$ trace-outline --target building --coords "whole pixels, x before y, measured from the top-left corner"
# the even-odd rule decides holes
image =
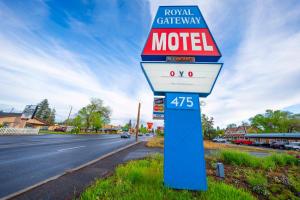
[[[259,134],[245,134],[245,139],[252,140],[250,141],[256,142],[262,144],[269,144],[273,142],[279,141],[290,142],[300,142],[300,133],[261,133]]]
[[[47,122],[44,121],[36,118],[30,119],[21,119],[22,113],[12,113],[0,112],[0,125],[1,123],[4,127],[11,128],[28,128],[26,127],[35,128],[42,128],[40,127],[48,126]]]
[[[122,131],[122,127],[120,126],[108,125],[104,125],[101,129],[102,132],[107,133],[114,133],[112,134],[117,133],[121,133]]]
[[[225,130],[224,137],[228,139],[229,140],[243,139],[245,138],[245,134],[247,134],[247,129],[251,127],[245,126],[238,126],[240,127],[236,127],[228,128]]]

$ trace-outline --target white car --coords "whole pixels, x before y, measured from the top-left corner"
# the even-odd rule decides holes
[[[228,141],[226,139],[217,137],[218,138],[214,138],[213,141],[214,142],[221,143],[225,143]]]
[[[286,149],[295,150],[300,151],[300,142],[292,142],[286,145],[285,146]]]

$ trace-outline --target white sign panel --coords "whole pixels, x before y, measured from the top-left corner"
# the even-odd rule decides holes
[[[210,93],[217,77],[221,69],[222,65],[221,63],[176,63],[154,62],[142,62],[141,64],[143,69],[154,92],[185,92],[206,94]]]

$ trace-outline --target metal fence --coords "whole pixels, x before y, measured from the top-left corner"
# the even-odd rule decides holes
[[[39,128],[0,128],[0,135],[30,135],[35,134],[36,136],[39,132]]]

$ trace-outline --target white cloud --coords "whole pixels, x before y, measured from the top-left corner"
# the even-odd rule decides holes
[[[209,115],[214,117],[217,125],[224,126],[229,123],[242,121],[269,108],[278,109],[299,103],[300,99],[300,84],[298,84],[300,76],[300,57],[296,54],[300,52],[300,38],[299,27],[294,30],[290,23],[300,18],[298,10],[300,6],[288,7],[269,1],[262,1],[252,2],[240,6],[247,6],[247,12],[243,12],[239,17],[246,25],[240,30],[232,25],[237,16],[232,15],[229,9],[233,1],[192,1],[150,0],[150,4],[153,18],[159,5],[199,5],[202,12],[216,40],[225,45],[234,37],[234,31],[239,31],[242,35],[238,45],[238,50],[232,55],[224,58],[224,68],[212,94],[205,100],[207,104],[202,110]],[[153,96],[141,72],[131,75],[126,68],[122,68],[122,64],[119,60],[116,64],[121,73],[113,74],[111,70],[104,71],[101,75],[93,73],[90,68],[89,64],[83,56],[67,48],[55,39],[47,37],[40,38],[31,31],[39,28],[48,14],[45,6],[40,6],[44,8],[29,18],[17,16],[0,2],[0,16],[11,20],[0,22],[0,87],[1,93],[0,104],[12,105],[21,111],[26,104],[37,103],[44,98],[48,98],[52,106],[56,107],[59,119],[66,118],[71,104],[75,111],[87,104],[91,97],[99,97],[113,109],[113,123],[117,124],[136,119],[138,101],[142,101],[142,122],[151,120]],[[92,51],[95,63],[106,66],[108,60]],[[128,89],[139,91],[132,95],[128,93]],[[101,81],[101,76],[110,81]],[[13,29],[6,29],[11,25]],[[120,45],[121,50],[125,46]],[[137,80],[141,84],[136,84]]]
[[[299,82],[300,76],[300,40],[299,23],[297,29],[290,23],[300,18],[299,5],[287,6],[271,1],[258,1],[245,3],[240,6],[247,6],[247,12],[242,13],[243,16],[232,16],[228,13],[224,13],[228,7],[232,6],[233,1],[221,3],[218,1],[150,1],[152,4],[152,11],[154,15],[159,5],[165,5],[198,4],[208,24],[217,40],[221,38],[224,45],[234,39],[236,32],[242,32],[243,34],[236,53],[223,59],[225,65],[212,94],[205,100],[207,105],[203,107],[203,112],[215,118],[215,124],[223,127],[230,123],[238,123],[251,117],[258,113],[262,113],[267,109],[281,109],[300,102],[300,86]],[[226,29],[232,29],[234,22],[238,18],[243,18],[244,30],[240,30],[235,26],[232,33],[225,35]],[[219,45],[222,51],[222,46]]]
[[[143,85],[132,85],[131,76],[127,73],[123,73],[111,75],[115,70],[103,70],[101,74],[96,74],[92,72],[89,65],[81,56],[69,49],[67,49],[58,41],[43,35],[42,39],[30,31],[24,33],[24,27],[17,26],[18,21],[14,27],[14,21],[11,21],[9,25],[0,23],[1,27],[7,27],[8,31],[0,32],[0,87],[1,93],[0,104],[12,106],[18,110],[22,110],[26,104],[32,104],[40,102],[43,98],[48,98],[51,107],[55,107],[57,111],[57,119],[62,120],[67,117],[70,107],[73,106],[73,112],[88,104],[90,99],[94,97],[103,99],[105,104],[111,107],[113,111],[112,118],[112,124],[118,124],[126,122],[130,119],[135,119],[137,110],[138,101],[144,99],[145,96],[149,96],[149,92],[142,90],[133,96],[126,91],[127,87],[135,87],[138,91]],[[146,115],[142,115],[144,120],[151,120],[151,112],[146,111]],[[110,76],[110,82],[100,82],[101,77]],[[142,108],[145,110],[151,106],[145,106],[150,102],[146,101]],[[99,65],[106,65],[106,63],[99,62]],[[6,15],[10,15],[9,11]]]

